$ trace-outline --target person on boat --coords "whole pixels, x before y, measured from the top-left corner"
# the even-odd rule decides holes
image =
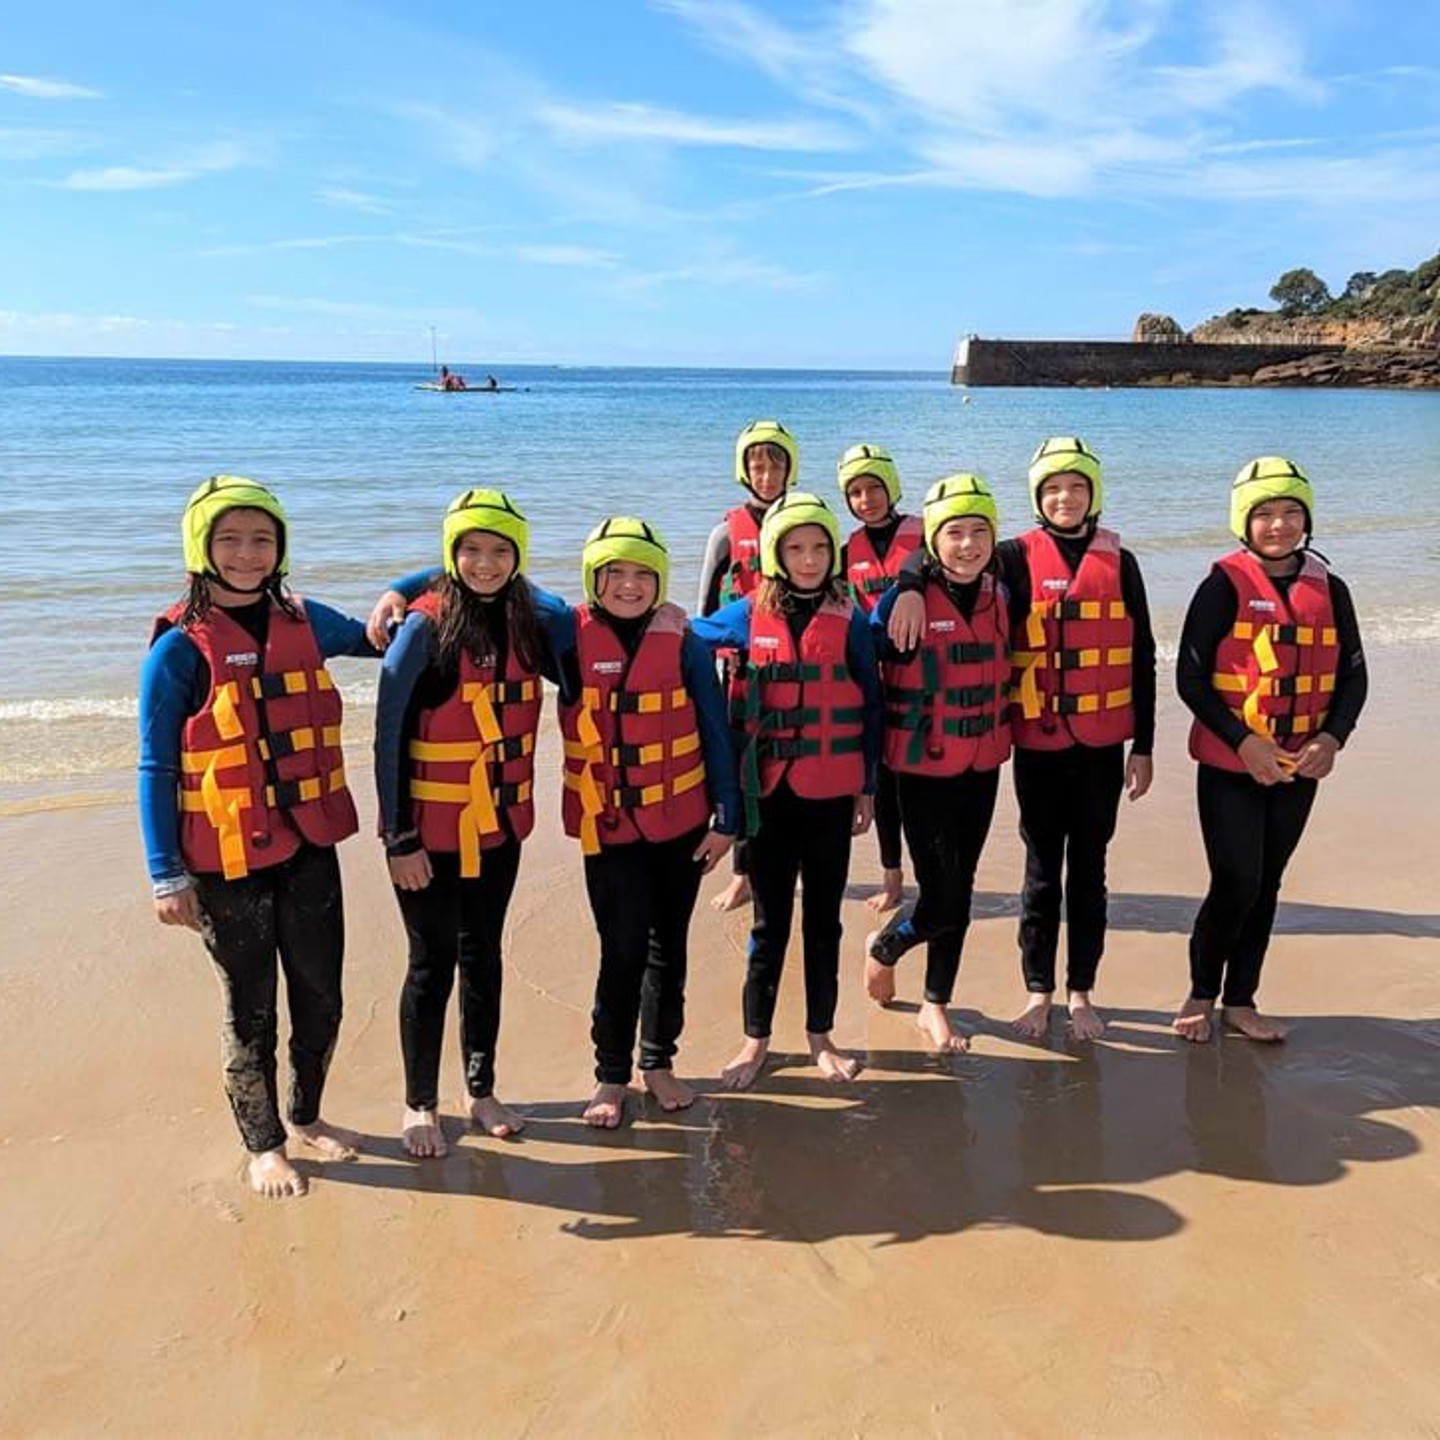
[[[443,364],[440,368],[439,382],[442,389],[448,391],[464,390],[469,388],[465,378],[457,372],[452,372]]]
[[[485,389],[494,391],[499,389],[499,385],[495,376],[491,375],[487,375],[486,380]]]

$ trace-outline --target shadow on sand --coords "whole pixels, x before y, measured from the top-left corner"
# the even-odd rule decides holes
[[[588,1240],[673,1235],[752,1237],[809,1244],[845,1236],[898,1244],[986,1225],[1012,1226],[1080,1240],[1147,1241],[1174,1235],[1186,1222],[1172,1205],[1126,1188],[1189,1172],[1277,1185],[1308,1186],[1338,1182],[1352,1165],[1403,1158],[1420,1148],[1410,1132],[1373,1116],[1378,1111],[1440,1105],[1440,1021],[1339,1017],[1308,1017],[1285,1046],[1266,1048],[1232,1037],[1196,1048],[1168,1034],[1168,1013],[1120,1009],[1104,1042],[1094,1046],[1011,1046],[1003,1053],[941,1059],[908,1050],[869,1052],[862,1076],[844,1088],[819,1079],[803,1055],[776,1054],[755,1091],[728,1095],[711,1080],[693,1109],[675,1116],[635,1103],[640,1122],[614,1132],[594,1132],[580,1123],[578,1102],[522,1104],[529,1126],[516,1142],[465,1137],[443,1162],[410,1162],[394,1137],[361,1137],[367,1155],[354,1164],[324,1167],[328,1182],[487,1197],[558,1212],[568,1233]],[[968,1029],[1002,1033],[979,1016],[961,1013]]]

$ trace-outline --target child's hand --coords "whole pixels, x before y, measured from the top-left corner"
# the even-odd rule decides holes
[[[197,931],[201,931],[201,913],[196,888],[192,885],[154,901],[156,915],[161,924],[190,928]]]
[[[874,815],[874,797],[870,795],[857,796],[855,801],[852,825],[852,835],[862,835],[868,831],[872,823]]]
[[[1249,734],[1236,751],[1252,778],[1265,787],[1291,783],[1294,764],[1290,756],[1283,752],[1273,739],[1257,734]]]
[[[387,649],[391,639],[391,627],[403,625],[407,610],[407,603],[403,595],[394,590],[386,590],[378,600],[366,624],[366,635],[372,645],[378,650],[383,651]]]
[[[419,891],[426,888],[433,877],[433,870],[427,853],[422,848],[408,855],[387,857],[387,864],[392,882],[398,889]]]
[[[1132,750],[1127,762],[1125,774],[1125,788],[1131,801],[1136,801],[1148,792],[1153,781],[1154,767],[1152,756],[1135,755]]]
[[[1320,733],[1299,751],[1293,773],[1301,777],[1318,780],[1331,774],[1339,745],[1335,737],[1327,733]]]
[[[925,602],[919,594],[914,592],[906,592],[897,596],[888,621],[887,633],[892,645],[899,651],[904,652],[914,650],[923,638],[925,627]]]
[[[708,875],[731,849],[735,837],[711,831],[706,836],[692,858],[701,865],[701,875]]]

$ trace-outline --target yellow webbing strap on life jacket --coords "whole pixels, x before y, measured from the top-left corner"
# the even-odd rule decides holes
[[[458,835],[461,878],[477,878],[481,870],[482,837],[497,832],[500,827],[489,776],[491,749],[504,736],[491,700],[492,687],[483,683],[464,686],[461,699],[469,702],[481,748],[471,764],[466,791],[467,798],[458,817]]]
[[[205,815],[216,831],[224,878],[231,881],[248,875],[248,863],[245,852],[240,810],[249,806],[250,800],[248,792],[222,789],[216,776],[218,755],[218,751],[201,777],[200,799]]]
[[[217,689],[212,710],[218,733],[224,740],[235,740],[243,735],[243,725],[237,709],[238,691],[236,683],[232,681],[225,684]]]
[[[601,695],[598,687],[584,687],[577,719],[578,750],[581,767],[573,786],[578,792],[581,807],[580,836],[583,854],[589,856],[599,852],[598,817],[604,809],[604,803],[597,777],[597,768],[603,761],[604,749],[595,716],[601,706]]]

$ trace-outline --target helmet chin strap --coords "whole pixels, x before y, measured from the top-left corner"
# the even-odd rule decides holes
[[[1040,520],[1041,527],[1051,534],[1068,538],[1079,538],[1093,533],[1098,523],[1099,516],[1086,516],[1078,526],[1067,528],[1063,528],[1055,525],[1042,514]]]
[[[211,568],[205,572],[204,578],[218,584],[233,593],[257,598],[267,593],[269,589],[277,578],[278,572],[272,572],[257,586],[248,588],[236,585],[226,580]]]

